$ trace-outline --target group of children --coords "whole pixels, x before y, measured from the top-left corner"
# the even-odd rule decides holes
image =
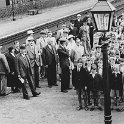
[[[101,102],[104,97],[104,90],[103,71],[103,56],[101,50],[102,43],[99,43],[100,42],[102,41],[102,37],[98,43],[98,44],[100,44],[95,47],[93,47],[88,55],[83,55],[82,58],[79,58],[75,67],[73,71],[72,72],[72,83],[75,88],[77,92],[78,97],[79,105],[76,110],[80,110],[84,108],[85,110],[89,110],[88,109],[92,111],[96,108],[100,110],[101,112],[103,109],[103,104],[105,104]],[[111,107],[112,111],[114,109],[118,111],[123,111],[123,105],[122,107],[123,97],[123,92],[124,72],[124,27],[120,22],[120,26],[119,24],[116,26],[112,28],[112,31],[105,34],[106,39],[108,42],[109,43],[108,48],[108,72],[110,87],[109,92],[110,90],[111,103]],[[82,100],[82,95],[83,97],[83,103]]]

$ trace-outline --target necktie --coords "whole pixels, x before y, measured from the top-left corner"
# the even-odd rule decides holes
[[[27,66],[28,68],[29,66],[29,64],[28,59],[26,55],[24,55],[24,58],[26,62]]]

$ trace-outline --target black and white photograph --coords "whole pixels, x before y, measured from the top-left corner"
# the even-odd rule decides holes
[[[0,0],[0,124],[124,124],[124,0]]]

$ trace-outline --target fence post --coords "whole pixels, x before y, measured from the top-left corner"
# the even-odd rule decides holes
[[[15,17],[15,13],[14,4],[14,0],[12,0],[12,15],[13,19],[11,20],[15,21],[16,20]]]

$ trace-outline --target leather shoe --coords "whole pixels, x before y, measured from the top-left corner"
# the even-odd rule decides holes
[[[90,111],[92,111],[96,108],[92,107],[91,106]]]
[[[53,86],[58,86],[58,84],[54,84]]]
[[[27,100],[30,100],[30,98],[31,97],[27,96],[22,97]]]
[[[86,111],[89,109],[86,105],[84,108],[85,112]]]
[[[50,85],[47,86],[50,88],[52,88],[52,86]]]
[[[36,86],[36,88],[41,88],[41,86]]]
[[[42,93],[38,92],[40,93],[35,92],[37,93],[33,94],[33,97],[36,97]]]
[[[75,109],[78,111],[79,111],[84,108],[81,106],[79,106]]]
[[[69,92],[67,90],[62,90],[61,92],[65,93]]]
[[[71,90],[73,88],[69,88],[66,90]]]

